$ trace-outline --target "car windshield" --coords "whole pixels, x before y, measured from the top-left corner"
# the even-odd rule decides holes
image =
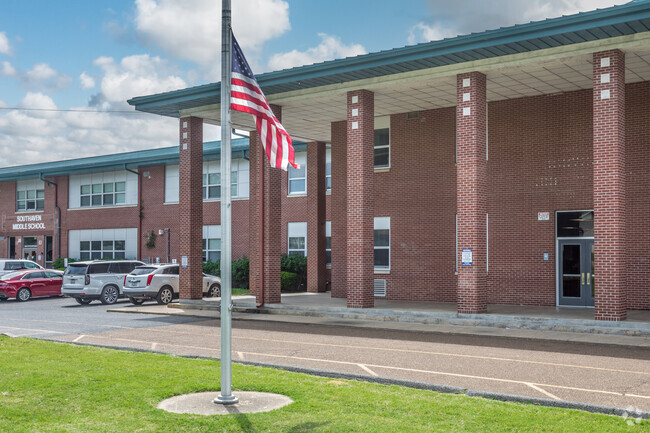
[[[71,265],[66,268],[64,275],[82,275],[86,273],[87,265]]]
[[[149,274],[154,272],[157,268],[153,267],[138,267],[133,270],[130,274],[131,275],[144,275]]]
[[[0,277],[0,280],[10,280],[16,277],[22,276],[21,275],[25,272],[11,272],[6,274],[5,274]]]

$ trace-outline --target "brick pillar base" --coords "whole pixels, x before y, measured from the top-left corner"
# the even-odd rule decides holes
[[[179,275],[179,283],[180,299],[193,300],[202,298],[202,250],[203,216],[202,180],[203,166],[203,119],[195,117],[180,118],[179,174],[179,217],[180,221],[179,244],[181,259]],[[187,267],[183,266],[183,257],[187,257]]]
[[[325,240],[325,209],[326,205],[325,198],[326,187],[325,180],[325,143],[312,142],[307,144],[307,176],[308,206],[307,235],[307,292],[326,292],[326,271]]]
[[[486,238],[487,188],[486,139],[486,76],[477,72],[457,75],[457,193],[458,237],[459,259],[457,300],[459,313],[472,314],[485,313],[487,309]],[[471,251],[467,256],[471,255],[471,264],[463,265],[462,250]]]
[[[345,121],[331,123],[332,155],[331,225],[332,266],[331,275],[331,297],[336,298],[347,298],[347,292],[347,129]]]
[[[625,177],[625,54],[619,50],[612,50],[593,54],[593,103],[594,163],[594,240],[595,320],[621,321],[626,319],[626,275],[625,242],[626,210]]]
[[[374,93],[366,90],[348,92],[347,121],[347,304],[349,308],[372,308],[374,304],[374,223],[373,183],[374,167]]]

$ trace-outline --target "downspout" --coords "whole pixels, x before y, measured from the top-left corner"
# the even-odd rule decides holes
[[[43,173],[39,173],[40,180],[44,181],[49,185],[53,185],[55,188],[55,209],[57,213],[56,229],[57,231],[57,258],[60,258],[61,254],[61,211],[58,205],[58,184],[52,181],[50,181],[44,178]],[[54,254],[52,258],[54,261]]]
[[[137,256],[140,261],[142,258],[141,252],[142,248],[142,242],[139,240],[142,235],[142,210],[141,212],[142,206],[142,179],[139,172],[128,168],[126,162],[124,165],[124,170],[132,173],[138,175],[138,233],[137,252]]]

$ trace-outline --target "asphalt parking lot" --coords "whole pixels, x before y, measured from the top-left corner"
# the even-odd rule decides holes
[[[233,360],[238,360],[423,382],[491,392],[650,411],[650,352],[647,348],[503,338],[468,335],[457,335],[337,326],[309,325],[278,322],[233,320]],[[0,333],[69,342],[160,351],[182,355],[220,356],[219,320],[188,317],[110,313],[107,309],[130,308],[130,303],[122,301],[111,307],[96,302],[84,307],[67,298],[49,298],[20,303],[12,301],[0,303]],[[232,386],[236,390],[236,376]]]

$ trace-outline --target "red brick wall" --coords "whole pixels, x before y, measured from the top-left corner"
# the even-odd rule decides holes
[[[329,219],[331,223],[332,268],[331,273],[331,296],[337,298],[345,298],[347,293],[347,148],[347,131],[346,121],[332,123],[331,131],[332,149],[332,191],[330,197],[331,207]]]
[[[627,234],[627,303],[629,309],[650,309],[650,291],[648,287],[648,280],[650,276],[650,231],[648,220],[650,213],[650,195],[648,191],[650,183],[650,119],[650,81],[626,85],[626,160]]]

